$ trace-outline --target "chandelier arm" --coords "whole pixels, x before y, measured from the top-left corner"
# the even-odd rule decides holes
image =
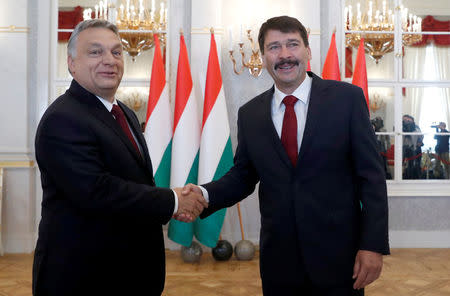
[[[240,68],[242,69],[238,71],[237,68],[236,64],[236,60],[234,58],[233,54],[233,50],[230,50],[229,53],[230,58],[232,61],[233,65],[233,69],[235,73],[235,74],[239,75],[243,73],[244,67]]]

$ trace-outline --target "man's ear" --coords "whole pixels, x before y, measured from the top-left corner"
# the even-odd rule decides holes
[[[311,50],[309,46],[307,48],[308,58],[308,60],[309,62],[312,58]]]
[[[70,73],[73,74],[75,71],[74,59],[70,56],[68,56],[67,59],[68,68]]]

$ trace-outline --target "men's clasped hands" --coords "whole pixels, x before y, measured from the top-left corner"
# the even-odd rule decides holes
[[[188,223],[192,222],[201,214],[204,209],[208,207],[208,203],[203,196],[201,189],[197,186],[192,184],[188,184],[181,188],[182,187],[173,189],[176,193],[178,197],[178,208],[177,212],[173,216],[173,218],[179,221]]]

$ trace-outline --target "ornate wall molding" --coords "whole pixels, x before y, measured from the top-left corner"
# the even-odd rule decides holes
[[[0,33],[29,33],[29,27],[18,27],[14,25],[9,25],[11,26],[4,27],[0,27]]]

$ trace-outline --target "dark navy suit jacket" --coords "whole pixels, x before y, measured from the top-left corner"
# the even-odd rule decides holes
[[[43,115],[36,134],[36,157],[41,174],[43,193],[42,212],[33,270],[33,295],[161,295],[164,286],[165,264],[162,224],[169,222],[174,209],[174,193],[169,189],[155,187],[152,172],[152,166],[145,141],[135,114],[122,103],[117,102],[124,112],[143,151],[142,158],[137,152],[118,124],[98,98],[73,81],[69,89],[52,104]]]
[[[254,191],[255,185],[259,182],[259,201],[261,216],[260,249],[260,266],[262,280],[278,283],[298,283],[306,275],[314,282],[330,285],[351,281],[353,267],[357,250],[369,250],[385,254],[389,254],[388,237],[388,210],[385,175],[376,144],[375,135],[370,123],[368,111],[362,90],[350,84],[322,79],[308,71],[313,78],[305,129],[296,167],[291,164],[273,124],[271,116],[271,104],[274,88],[268,90],[242,106],[238,113],[238,143],[233,166],[223,178],[204,185],[209,194],[209,208],[202,213],[202,219],[220,208],[232,206]]]

